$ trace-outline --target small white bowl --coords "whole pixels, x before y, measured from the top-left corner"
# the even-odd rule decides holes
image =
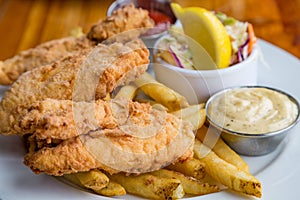
[[[249,57],[243,61],[239,63],[226,68],[221,69],[209,70],[193,70],[180,68],[167,63],[160,58],[155,56],[157,52],[157,44],[165,37],[162,37],[155,43],[153,51],[154,58],[154,63],[151,63],[157,80],[181,94],[185,96],[190,104],[201,103],[207,101],[210,96],[217,92],[229,87],[238,86],[243,86],[256,85],[257,81],[258,73],[257,75],[258,68],[258,64],[257,62],[259,53],[257,48],[255,46]]]

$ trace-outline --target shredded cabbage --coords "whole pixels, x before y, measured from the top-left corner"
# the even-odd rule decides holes
[[[158,54],[161,58],[170,63],[182,68],[193,69],[192,56],[187,44],[186,37],[183,32],[182,28],[176,26],[172,26],[169,30],[169,36],[164,38],[158,45]],[[249,55],[248,48],[249,39],[248,30],[248,22],[242,22],[226,15],[224,13],[212,11],[215,15],[222,23],[225,27],[226,31],[230,38],[231,42],[232,52],[230,64],[231,65],[241,62],[246,59]]]

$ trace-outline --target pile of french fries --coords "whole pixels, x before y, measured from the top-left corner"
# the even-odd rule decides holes
[[[176,92],[155,80],[151,75],[146,73],[141,77],[135,80],[135,84],[123,86],[112,98],[125,98],[143,102],[148,102],[154,107],[158,109],[165,110],[185,120],[190,121],[193,126],[196,133],[194,148],[194,157],[183,162],[177,162],[157,171],[150,172],[138,175],[129,175],[124,173],[120,173],[111,175],[96,169],[90,171],[64,175],[67,180],[83,188],[88,189],[98,194],[106,196],[120,196],[128,193],[150,199],[179,199],[188,196],[195,196],[218,192],[224,189],[229,189],[244,194],[258,197],[262,197],[262,187],[260,182],[253,176],[249,172],[249,168],[246,162],[237,154],[232,149],[226,145],[216,132],[210,131],[205,124],[206,118],[204,104],[194,105],[189,105],[184,97]],[[140,91],[149,98],[138,98]]]

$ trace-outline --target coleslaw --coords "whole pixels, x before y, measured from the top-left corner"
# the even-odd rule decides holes
[[[231,54],[231,58],[229,66],[239,63],[246,59],[250,55],[254,45],[255,45],[257,39],[256,38],[251,24],[247,22],[243,22],[228,16],[224,13],[212,11],[215,15],[222,23],[225,27],[226,31],[230,38],[232,50]],[[187,38],[184,34],[182,28],[175,26],[171,26],[168,32],[169,34],[160,41],[157,46],[157,56],[161,58],[168,63],[175,66],[182,68],[190,69],[194,69],[192,60],[192,55],[189,49],[188,45]]]

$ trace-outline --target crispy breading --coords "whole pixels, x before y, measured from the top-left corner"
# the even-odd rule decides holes
[[[1,120],[0,132],[5,135],[12,134],[19,133],[18,116],[22,116],[23,108],[31,106],[34,102],[50,98],[62,100],[63,99],[72,99],[75,101],[90,101],[94,99],[99,99],[104,97],[118,86],[129,82],[135,79],[136,77],[145,72],[149,63],[149,51],[140,39],[136,39],[125,44],[118,43],[114,43],[110,45],[98,44],[92,51],[88,50],[80,52],[78,54],[68,57],[46,66],[36,68],[21,76],[4,95],[0,105],[0,122]]]
[[[96,160],[94,156],[88,152],[81,141],[80,137],[76,137],[64,141],[55,147],[45,147],[33,154],[29,154],[25,155],[24,160],[24,164],[28,166],[36,173],[45,173],[53,175],[60,175],[78,172],[81,171],[89,171],[90,169],[101,168],[113,174],[115,171],[104,166]]]
[[[58,60],[71,55],[79,51],[95,46],[95,42],[90,41],[84,36],[80,37],[69,37],[58,39],[43,43],[34,48],[22,51],[11,58],[4,61],[0,61],[0,84],[7,85],[11,84],[18,79],[21,74],[32,69],[36,67],[45,65],[50,64]]]
[[[78,127],[79,131],[72,125],[68,128],[61,128],[62,134],[66,134],[74,136],[53,147],[42,147],[35,152],[31,152],[25,156],[25,164],[29,166],[34,172],[38,173],[42,172],[53,175],[60,175],[82,171],[87,171],[94,168],[103,169],[111,173],[119,171],[138,174],[159,169],[179,159],[185,159],[189,158],[193,155],[192,151],[194,140],[194,135],[191,124],[169,113],[155,109],[149,104],[140,103],[129,100],[122,100],[106,102],[100,100],[96,103],[103,109],[100,114],[107,123],[103,122],[99,122],[92,125],[88,123],[94,114],[82,113],[89,103],[92,109],[96,106],[93,102],[77,105],[78,113],[80,116]],[[71,100],[55,100],[61,104],[71,104]],[[45,127],[40,131],[46,131],[50,121],[43,122]],[[55,115],[56,111],[51,114],[49,109],[44,115]],[[106,105],[107,110],[101,106]],[[62,124],[56,124],[59,126],[65,126]],[[53,128],[50,124],[49,128]],[[76,132],[71,134],[68,132]],[[96,107],[96,114],[98,110]]]
[[[18,79],[21,74],[34,68],[50,64],[66,57],[76,54],[80,51],[94,47],[98,42],[102,42],[115,35],[108,43],[124,41],[128,41],[139,36],[142,33],[148,28],[152,28],[153,24],[151,19],[149,16],[147,11],[140,8],[136,8],[132,5],[128,5],[115,11],[113,14],[105,19],[101,20],[91,28],[88,34],[78,37],[68,37],[54,40],[43,43],[33,48],[22,51],[11,58],[0,62],[0,84],[5,85],[9,85]],[[130,31],[130,32],[122,34],[120,33]]]
[[[86,134],[90,131],[100,129],[112,129],[118,127],[118,122],[122,122],[122,115],[127,113],[120,113],[119,106],[127,106],[121,104],[122,100],[115,100],[107,101],[99,100],[95,102],[75,102],[67,100],[46,99],[46,100],[36,102],[21,114],[19,121],[20,129],[21,134],[34,134],[36,140],[45,140],[49,141],[56,139],[65,140],[82,134]],[[131,110],[136,109],[136,110],[145,111],[150,109],[149,104],[138,104],[134,102],[128,105],[133,107],[127,109]]]
[[[118,9],[113,12],[111,16],[110,16],[105,19],[99,21],[99,22],[92,26],[87,36],[89,39],[94,40],[98,42],[101,42],[113,36],[122,32],[130,31],[130,35],[137,36],[151,28],[153,28],[154,24],[153,20],[149,16],[148,11],[141,8],[135,8],[133,4],[129,4],[131,5],[126,6],[121,9]]]

